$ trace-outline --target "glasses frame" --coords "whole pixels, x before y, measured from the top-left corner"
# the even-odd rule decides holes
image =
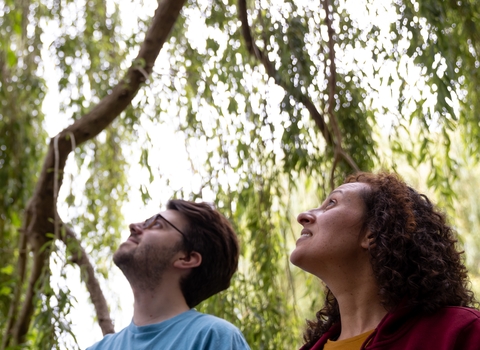
[[[144,230],[145,229],[148,229],[152,227],[159,218],[163,219],[166,222],[178,232],[182,235],[183,238],[185,243],[188,244],[189,242],[185,234],[172,223],[159,213],[148,219],[147,219],[143,225]]]

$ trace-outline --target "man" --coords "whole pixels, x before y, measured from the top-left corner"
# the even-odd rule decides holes
[[[235,326],[219,318],[197,312],[192,308],[209,297],[229,287],[231,278],[237,267],[239,251],[236,235],[227,219],[206,203],[196,203],[180,200],[170,200],[167,205],[167,210],[156,215],[142,223],[130,224],[131,235],[114,254],[113,261],[122,271],[131,285],[134,295],[134,315],[130,325],[118,333],[106,335],[101,341],[93,345],[89,350],[126,349],[170,349],[193,350],[227,349],[238,350],[250,349],[242,334]]]

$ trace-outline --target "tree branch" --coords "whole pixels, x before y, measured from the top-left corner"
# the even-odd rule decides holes
[[[65,225],[62,225],[66,233],[61,235],[62,240],[70,251],[71,255],[71,261],[79,266],[81,270],[81,280],[85,283],[91,299],[96,311],[98,321],[103,334],[104,335],[115,332],[113,323],[110,317],[108,306],[100,285],[95,275],[94,268],[90,262],[86,253],[80,242],[77,238],[73,230]]]
[[[309,97],[297,89],[295,89],[281,79],[272,62],[268,58],[266,54],[260,50],[253,39],[248,21],[246,0],[239,0],[238,3],[239,15],[242,25],[242,34],[244,38],[248,52],[260,61],[264,66],[268,75],[274,80],[276,84],[280,86],[288,93],[295,98],[306,107],[317,126],[321,132],[328,146],[333,144],[333,138],[326,124],[323,116],[317,109]]]
[[[330,64],[329,66],[328,83],[329,91],[328,108],[328,112],[335,134],[337,140],[337,144],[341,145],[342,141],[342,137],[338,125],[334,112],[335,99],[336,81],[336,70],[334,41],[334,37],[335,33],[332,24],[332,15],[330,11],[329,0],[321,0],[326,16],[325,20],[327,27],[329,55]]]
[[[17,269],[18,279],[15,286],[14,293],[7,318],[7,324],[5,329],[5,333],[3,337],[0,349],[5,349],[8,343],[8,339],[10,339],[13,335],[13,327],[15,323],[16,319],[16,311],[18,307],[20,300],[20,296],[22,288],[25,278],[26,264],[27,260],[27,239],[24,230],[20,230],[20,244],[19,255],[17,263]]]
[[[334,110],[336,86],[336,73],[335,40],[335,33],[332,22],[333,15],[330,10],[330,0],[322,0],[321,2],[326,15],[325,21],[327,26],[329,56],[330,66],[329,64],[328,84],[329,90],[328,109],[328,113],[330,120],[336,139],[334,143],[334,161],[332,165],[330,183],[332,191],[334,187],[334,175],[336,167],[340,158],[343,158],[348,165],[357,171],[360,170],[354,161],[344,150],[342,146],[342,136]]]
[[[34,309],[34,296],[38,287],[38,283],[44,269],[48,263],[49,254],[46,249],[40,249],[33,252],[33,261],[26,293],[23,299],[31,302],[27,303],[23,303],[21,311],[13,329],[13,339],[16,343],[14,344],[17,345],[24,342],[24,336],[28,331],[33,313]],[[8,339],[7,344],[8,346]]]
[[[328,111],[331,123],[335,133],[335,139],[328,129],[324,116],[318,110],[309,97],[297,89],[295,89],[281,79],[272,62],[268,59],[267,55],[258,48],[252,36],[250,27],[248,23],[248,18],[246,0],[238,0],[239,15],[242,25],[242,34],[244,38],[248,52],[263,64],[269,76],[274,79],[275,83],[283,88],[288,93],[295,98],[306,107],[317,126],[321,132],[328,146],[334,147],[335,158],[340,157],[353,169],[360,171],[354,160],[342,149],[342,137],[334,112],[336,77],[336,73],[334,43],[334,32],[327,0],[323,1],[324,8],[326,8],[328,33],[329,37],[329,56],[330,60],[329,89],[329,102]],[[338,159],[334,163],[332,174],[334,172]]]
[[[152,70],[157,57],[183,7],[185,0],[160,0],[151,25],[142,44],[138,55],[122,80],[114,87],[109,95],[104,98],[88,113],[61,132],[57,135],[58,147],[58,158],[55,158],[53,140],[51,140],[39,179],[33,195],[26,209],[26,221],[30,223],[25,233],[36,260],[30,275],[30,288],[34,287],[40,275],[37,271],[41,271],[35,264],[44,265],[40,249],[49,239],[46,234],[54,232],[54,184],[60,189],[63,179],[63,171],[68,155],[73,149],[68,135],[73,135],[77,145],[95,137],[126,109]],[[14,345],[22,343],[28,330],[33,313],[34,293],[27,293],[23,301],[22,311],[14,326],[13,339],[9,338],[11,333],[8,329],[6,333],[8,338],[5,342],[8,346],[12,341]],[[54,168],[58,168],[58,177],[54,177]]]

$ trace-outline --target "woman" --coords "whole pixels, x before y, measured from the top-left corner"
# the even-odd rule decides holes
[[[320,278],[326,284],[325,305],[316,315],[316,321],[308,321],[302,349],[389,349],[445,350],[449,349],[480,350],[480,312],[472,307],[479,306],[468,286],[467,271],[461,260],[461,254],[456,248],[455,235],[451,227],[446,224],[445,217],[427,198],[408,186],[395,175],[383,173],[379,174],[359,173],[348,178],[345,183],[332,192],[320,207],[300,214],[297,220],[304,227],[290,258],[292,263]]]

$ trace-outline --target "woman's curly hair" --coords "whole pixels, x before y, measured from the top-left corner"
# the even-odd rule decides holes
[[[469,282],[466,268],[462,262],[461,253],[456,248],[455,232],[446,222],[445,215],[434,206],[427,197],[410,187],[395,174],[383,173],[376,174],[366,173],[358,173],[347,178],[345,183],[358,182],[368,184],[370,188],[360,193],[366,205],[366,213],[364,225],[364,231],[372,240],[369,250],[374,274],[379,287],[379,298],[386,309],[390,310],[403,301],[407,301],[408,305],[426,313],[432,313],[444,306],[463,306],[472,307],[479,306],[468,286]],[[333,325],[341,320],[337,301],[327,287],[324,306],[316,315],[317,321],[307,321],[307,330],[303,335],[308,349]]]

